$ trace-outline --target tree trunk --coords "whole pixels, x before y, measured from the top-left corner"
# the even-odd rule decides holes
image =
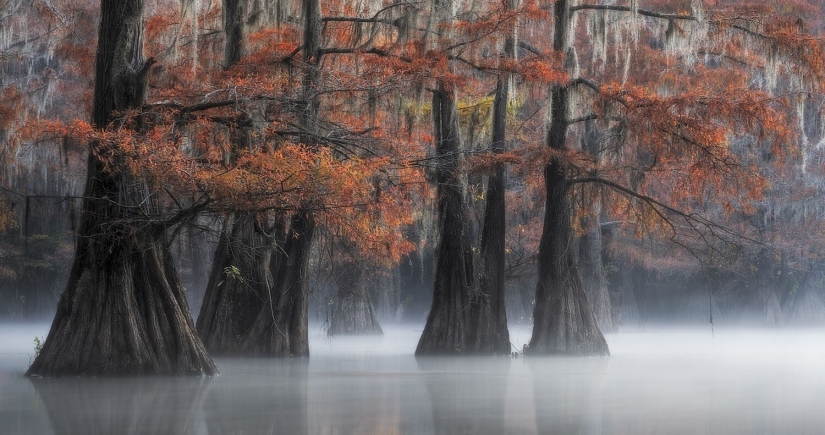
[[[187,229],[188,259],[191,269],[191,283],[192,287],[187,290],[187,298],[192,308],[192,314],[198,316],[200,312],[205,295],[206,288],[208,283],[209,269],[210,264],[206,261],[203,251],[205,245],[207,244],[204,232],[196,228],[197,220],[195,224],[189,224]]]
[[[363,269],[358,263],[350,262],[341,267],[336,280],[339,286],[332,318],[328,332],[329,336],[338,335],[382,335],[383,332],[379,323],[367,288]]]
[[[238,212],[229,216],[224,223],[218,247],[216,251],[201,313],[198,318],[197,329],[210,353],[218,355],[243,355],[240,345],[248,336],[258,313],[265,309],[266,302],[273,289],[273,280],[270,264],[272,253],[276,246],[273,239],[266,235],[262,227],[263,214]],[[245,43],[245,23],[248,15],[246,0],[223,0],[223,23],[226,36],[224,51],[225,68],[230,68],[238,62],[243,54]],[[234,161],[241,152],[250,146],[251,132],[247,126],[235,125],[230,127],[229,135],[232,146],[230,159]]]
[[[471,352],[494,354],[509,354],[511,349],[505,306],[505,241],[506,223],[504,178],[505,174],[504,164],[498,163],[489,176],[486,194],[485,212],[481,237],[480,256],[483,268],[480,275],[478,292],[473,302],[472,321],[475,325],[471,330]],[[505,152],[505,141],[509,80],[509,74],[501,73],[498,78],[493,108],[493,127],[491,148],[493,152],[499,154]],[[505,56],[512,57],[514,46],[513,38],[509,37],[505,43]]]
[[[556,157],[546,165],[544,172],[546,195],[545,215],[539,247],[538,262],[539,274],[535,297],[534,324],[529,350],[532,354],[563,354],[588,356],[609,355],[608,348],[584,291],[574,256],[571,216],[572,211],[569,196],[570,180],[565,167]],[[568,93],[567,88],[556,85],[550,91],[550,102],[551,120],[548,126],[547,145],[556,150],[566,150]],[[567,40],[571,24],[568,0],[558,0],[554,5],[554,50],[562,53],[568,46]]]
[[[613,319],[613,306],[609,292],[602,259],[602,240],[599,216],[585,219],[584,226],[586,232],[578,237],[578,264],[582,279],[582,284],[601,331],[608,332],[617,331]],[[599,207],[598,201],[593,201],[594,207]]]
[[[454,90],[445,88],[443,82],[433,94],[433,110],[436,144],[436,154],[439,160],[437,175],[438,179],[438,216],[440,228],[440,239],[438,244],[432,307],[416,350],[416,355],[452,354],[468,351],[470,320],[468,307],[472,276],[472,259],[466,234],[467,218],[463,187],[459,172],[460,152],[459,126],[455,107]]]
[[[248,17],[247,4],[247,0],[223,0],[223,7],[222,12],[225,37],[224,58],[224,67],[228,68],[238,63],[238,62],[245,53],[246,37],[246,27],[245,23]]]
[[[261,310],[268,295],[272,290],[273,281],[269,265],[274,243],[270,238],[261,232],[253,214],[247,213],[236,213],[227,218],[216,250],[203,304],[197,323],[197,330],[207,349],[212,355],[237,355],[239,350],[238,345],[250,329],[257,313]]]
[[[89,376],[109,375],[212,374],[218,372],[196,333],[165,238],[163,225],[151,220],[154,209],[150,189],[124,172],[109,168],[90,151],[80,227],[73,267],[46,342],[26,374],[32,376],[84,375]],[[107,126],[120,111],[138,107],[145,101],[146,75],[152,62],[144,62],[142,53],[143,15],[144,2],[140,0],[117,1],[102,0],[92,122],[98,129]]]
[[[564,354],[588,356],[609,355],[608,348],[584,291],[574,256],[570,200],[568,194],[570,181],[566,169],[558,159],[553,158],[544,171],[546,194],[545,216],[538,254],[539,277],[536,289],[533,332],[529,347],[532,354]],[[553,115],[547,138],[548,146],[562,151],[566,146],[567,122],[565,114],[567,105],[567,89],[555,86],[551,93],[551,108]]]
[[[590,208],[590,215],[582,220],[584,233],[578,237],[578,263],[584,289],[600,328],[604,332],[616,332],[613,316],[613,305],[611,300],[604,268],[603,257],[603,244],[601,224],[601,202],[600,191],[595,189],[588,189],[584,185],[582,188],[583,206]],[[592,121],[586,121],[581,143],[582,150],[588,153],[597,162],[601,160],[599,134]]]
[[[274,284],[271,291],[264,294],[264,304],[255,317],[248,332],[241,339],[237,346],[239,354],[250,356],[276,356],[305,357],[309,356],[308,336],[308,263],[315,224],[308,212],[301,210],[293,216],[289,227],[280,238],[283,248],[275,251],[271,256],[270,268]]]

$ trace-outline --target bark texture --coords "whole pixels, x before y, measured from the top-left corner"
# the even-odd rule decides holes
[[[613,332],[617,330],[613,317],[613,306],[610,296],[602,258],[602,241],[599,215],[584,220],[585,233],[578,237],[578,264],[584,289],[601,331],[606,332]]]
[[[499,163],[494,168],[488,179],[484,219],[480,247],[482,266],[480,273],[478,291],[475,295],[472,311],[474,326],[471,330],[471,351],[477,353],[496,354],[509,354],[511,348],[505,306],[505,238],[506,226],[504,164]],[[493,108],[493,139],[491,148],[494,153],[503,153],[505,149],[505,139],[509,78],[505,73],[498,77]],[[511,54],[514,46],[512,37],[505,44],[505,53]]]
[[[75,257],[67,287],[61,298],[51,329],[42,349],[27,372],[31,376],[87,376],[110,375],[213,374],[217,371],[196,333],[165,237],[163,225],[152,220],[155,215],[150,189],[124,172],[108,168],[91,151]],[[102,0],[92,122],[101,128],[112,122],[119,111],[138,107],[145,101],[146,77],[151,61],[145,62],[142,54],[143,0],[116,1]]]
[[[309,357],[308,334],[308,263],[311,245],[316,224],[307,211],[299,211],[292,217],[288,230],[281,233],[280,244],[283,248],[275,251],[270,257],[270,269],[273,280],[272,290],[264,294],[264,301],[254,318],[249,329],[236,346],[237,353],[247,356]]]
[[[257,313],[262,309],[273,286],[272,274],[269,266],[274,244],[272,239],[262,232],[253,214],[247,213],[237,213],[227,217],[215,254],[202,308],[197,323],[197,330],[208,351],[214,355],[234,355],[238,353],[239,345],[250,329]]]
[[[416,350],[416,355],[455,354],[468,351],[470,320],[469,302],[472,279],[472,259],[467,238],[467,215],[463,188],[458,169],[460,160],[460,137],[453,90],[446,89],[442,83],[433,94],[433,110],[437,156],[439,160],[437,175],[438,189],[438,214],[440,237],[436,251],[436,264],[433,300],[424,329]]]
[[[544,224],[539,249],[539,276],[536,292],[533,333],[530,343],[530,354],[608,355],[608,349],[583,288],[574,256],[570,201],[568,197],[569,180],[564,167],[557,159],[553,159],[545,168],[546,203]],[[566,136],[566,121],[561,114],[566,105],[566,90],[557,87],[552,94],[553,110],[560,115],[554,116],[547,145],[559,149],[563,149]]]
[[[273,288],[273,280],[269,265],[272,252],[275,248],[274,240],[264,233],[261,220],[264,216],[246,212],[236,212],[226,217],[215,254],[202,308],[197,321],[197,330],[209,352],[216,355],[240,355],[240,343],[247,337],[256,315],[262,308]],[[225,36],[224,57],[225,67],[230,68],[238,62],[243,54],[245,45],[246,0],[223,0],[223,23]],[[232,148],[230,159],[233,163],[243,150],[249,146],[251,133],[247,126],[232,125],[229,132]]]
[[[210,352],[221,355],[282,357],[291,356],[309,356],[307,317],[308,288],[307,277],[308,253],[316,225],[308,212],[302,210],[295,213],[288,224],[275,224],[274,235],[268,235],[264,228],[266,219],[263,214],[249,213],[236,213],[226,221],[215,257],[202,312],[198,319],[198,330]],[[225,50],[227,66],[233,66],[243,55],[248,11],[247,0],[224,0],[224,23],[227,40]],[[311,61],[304,82],[306,108],[302,111],[301,118],[308,131],[312,131],[317,113],[317,104],[311,90],[318,78],[316,59]],[[304,0],[306,26],[304,40],[309,43],[307,53],[319,53],[318,39],[320,12],[317,0]],[[249,128],[239,125],[230,133],[233,146],[238,152],[248,146],[251,140]]]
[[[589,215],[583,219],[582,224],[585,232],[578,237],[578,264],[584,289],[600,328],[604,332],[613,332],[617,329],[614,320],[613,306],[610,295],[604,265],[604,245],[602,236],[601,219],[602,208],[601,203],[601,192],[596,189],[590,189],[586,186],[582,186],[582,203],[584,207],[590,207]],[[592,121],[587,121],[581,143],[582,150],[588,153],[597,162],[601,160],[599,132]]]
[[[246,21],[248,14],[247,8],[248,8],[247,0],[223,0],[223,26],[225,34],[224,62],[224,66],[228,68],[236,64],[245,53],[246,39]]]
[[[571,219],[571,207],[569,195],[570,180],[566,168],[558,159],[554,158],[545,166],[544,174],[546,193],[545,215],[538,257],[539,276],[536,288],[533,331],[528,350],[533,354],[560,354],[590,356],[609,355],[608,348],[584,291],[574,255]],[[557,150],[565,150],[568,127],[567,113],[568,93],[566,87],[556,85],[551,89],[550,100],[551,120],[548,127],[547,146]],[[554,5],[554,50],[561,52],[568,47],[567,39],[571,24],[568,0],[559,0]]]

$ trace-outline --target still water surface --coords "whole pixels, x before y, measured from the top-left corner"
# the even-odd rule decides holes
[[[561,434],[825,434],[825,330],[715,330],[622,333],[607,336],[612,354],[611,358],[413,358],[421,325],[388,326],[385,337],[327,339],[317,328],[312,330],[310,360],[217,359],[222,375],[215,378],[30,379],[22,377],[33,351],[32,338],[47,334],[48,325],[0,325],[0,434]],[[514,343],[525,343],[530,330],[516,326],[511,332]]]

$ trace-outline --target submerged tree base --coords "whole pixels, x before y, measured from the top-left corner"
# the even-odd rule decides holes
[[[197,335],[169,253],[162,243],[147,236],[145,243],[115,245],[107,258],[99,263],[81,250],[78,255],[67,289],[62,296],[49,335],[26,375],[47,377],[56,376],[169,375],[215,375],[217,370]]]
[[[526,354],[537,355],[605,356],[609,356],[609,348],[599,328],[580,283],[559,288],[554,291],[547,291],[540,282],[536,293],[544,293],[548,299],[543,303],[544,309],[539,310],[538,306],[540,302],[537,297],[537,308],[534,314],[534,331]]]
[[[275,250],[274,242],[257,229],[256,216],[250,213],[237,213],[227,217],[214,258],[202,308],[196,323],[197,330],[207,350],[213,355],[232,356],[239,352],[240,343],[251,327],[252,321],[265,306],[274,285],[270,269],[271,252]]]

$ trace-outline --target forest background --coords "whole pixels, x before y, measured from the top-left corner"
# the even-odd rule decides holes
[[[542,346],[536,331],[612,331],[660,322],[803,325],[825,323],[823,249],[823,64],[821,54],[825,7],[816,1],[474,1],[384,2],[193,0],[140,2],[143,33],[134,45],[145,60],[133,66],[137,103],[95,120],[95,74],[101,4],[85,1],[0,1],[0,230],[0,316],[12,320],[52,317],[60,294],[82,275],[70,273],[85,213],[84,200],[107,200],[134,211],[109,220],[101,229],[130,237],[151,226],[161,235],[152,242],[167,250],[209,353],[251,352],[301,354],[307,317],[323,323],[330,334],[381,333],[380,321],[428,321],[419,351],[509,351],[505,323],[552,322],[568,306],[585,313],[563,324],[534,327],[534,344]],[[265,330],[261,306],[224,293],[262,295],[293,286],[306,288],[306,298],[268,302],[279,312],[305,312],[305,318],[271,320],[298,335],[280,342],[248,331]],[[91,162],[129,188],[129,203],[83,190]],[[587,352],[603,352],[595,341]]]

